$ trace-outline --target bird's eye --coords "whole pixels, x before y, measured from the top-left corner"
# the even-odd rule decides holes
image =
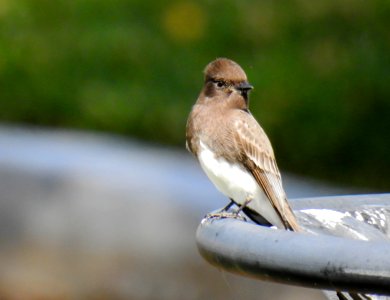
[[[225,84],[223,81],[216,81],[216,83],[218,87],[222,87],[226,85]]]

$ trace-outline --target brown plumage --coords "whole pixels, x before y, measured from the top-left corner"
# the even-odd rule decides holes
[[[197,101],[192,110],[188,119],[186,131],[187,148],[197,157],[206,173],[217,188],[239,205],[245,206],[245,212],[256,221],[256,216],[260,215],[268,222],[278,227],[293,230],[299,230],[299,226],[287,200],[282,184],[281,176],[277,166],[271,144],[266,134],[248,110],[248,94],[251,87],[248,82],[246,74],[238,64],[226,58],[219,58],[208,65],[205,70],[205,83]],[[227,178],[226,172],[219,173],[219,170],[225,170],[241,176]],[[253,189],[252,180],[261,189]],[[246,181],[239,181],[249,174]]]

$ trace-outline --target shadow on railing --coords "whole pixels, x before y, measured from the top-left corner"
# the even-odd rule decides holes
[[[231,218],[220,219],[208,218],[203,219],[197,230],[197,243],[201,254],[210,263],[226,270],[246,276],[250,276],[263,280],[327,290],[386,295],[390,295],[390,193],[389,194],[371,195],[298,199],[290,201],[300,223],[308,232],[300,233],[278,230]]]

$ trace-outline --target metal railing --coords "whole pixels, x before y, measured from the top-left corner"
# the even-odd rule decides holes
[[[265,227],[233,218],[204,218],[197,229],[197,245],[202,256],[210,263],[231,272],[264,280],[319,289],[348,291],[373,294],[390,295],[390,194],[296,199],[290,202],[300,222],[308,232],[298,233]],[[322,222],[327,214],[332,216],[329,221]],[[316,210],[321,218],[314,218]]]

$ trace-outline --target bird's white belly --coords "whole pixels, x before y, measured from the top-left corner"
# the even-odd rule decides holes
[[[271,224],[283,226],[268,198],[253,176],[242,166],[238,164],[233,164],[222,158],[216,158],[215,155],[204,143],[200,142],[201,147],[198,157],[202,168],[209,178],[221,193],[234,200],[237,204],[241,205],[245,203],[248,198],[252,199],[247,206],[254,210],[268,220]]]
[[[246,197],[253,197],[256,193],[258,186],[252,175],[246,170],[238,164],[233,164],[222,158],[216,158],[213,152],[201,143],[202,149],[200,152],[199,159],[201,166],[209,178],[214,184],[218,190],[228,197],[234,199],[239,204],[243,204]]]

